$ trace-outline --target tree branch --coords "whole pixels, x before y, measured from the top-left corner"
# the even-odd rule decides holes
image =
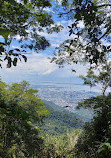
[[[111,4],[104,4],[96,6],[98,8],[111,6]]]
[[[111,25],[107,30],[98,40],[99,41],[110,31],[111,27]]]
[[[97,8],[106,7],[110,6],[111,8],[111,4],[104,4],[96,6]],[[76,9],[71,9],[67,12],[58,14],[59,16],[60,14],[60,16],[64,14],[68,14]]]
[[[68,14],[76,9],[71,9],[67,12],[58,14],[59,16],[60,14],[60,16],[64,14]]]

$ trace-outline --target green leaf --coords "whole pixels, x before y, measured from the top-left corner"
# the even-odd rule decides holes
[[[5,29],[1,27],[0,30],[0,34],[3,38],[4,36],[5,42],[5,44],[7,44],[7,40],[10,33],[10,30],[6,29]]]

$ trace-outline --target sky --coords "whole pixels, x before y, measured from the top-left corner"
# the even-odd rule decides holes
[[[79,63],[79,64],[66,65],[62,68],[59,68],[59,66],[57,64],[49,62],[52,60],[48,59],[53,56],[55,48],[65,40],[71,38],[73,38],[74,35],[69,36],[69,32],[68,25],[69,27],[72,23],[72,21],[70,20],[64,19],[62,18],[61,20],[54,16],[53,17],[53,18],[56,22],[56,24],[60,24],[64,26],[64,27],[59,33],[55,33],[49,34],[45,32],[40,32],[39,34],[47,39],[51,45],[50,47],[43,51],[42,50],[38,53],[32,51],[27,53],[27,62],[24,62],[24,60],[18,61],[17,65],[16,67],[12,66],[11,68],[7,68],[6,65],[8,63],[4,62],[3,61],[2,67],[4,68],[0,69],[0,74],[1,80],[7,83],[8,84],[10,84],[14,82],[20,82],[24,80],[28,81],[31,84],[39,83],[40,82],[67,83],[78,83],[83,84],[82,78],[81,80],[79,77],[79,75],[83,75],[85,76],[87,72],[88,65],[83,65]],[[19,35],[17,35],[16,38],[16,40],[11,43],[10,47],[13,48],[19,48],[19,43],[16,41],[20,39]],[[80,21],[78,25],[81,28],[85,27],[83,21]],[[46,11],[51,12],[53,16],[54,15],[53,13],[54,11],[48,8],[46,8]],[[0,41],[3,42],[4,40],[2,36],[0,36]],[[72,70],[76,70],[76,72],[72,72]]]
[[[68,82],[70,78],[73,82],[73,78],[75,81],[75,76],[79,76],[82,72],[83,75],[86,71],[86,68],[79,64],[77,65],[68,65],[63,67],[65,68],[60,68],[54,63],[50,63],[50,59],[47,58],[50,56],[44,53],[41,53],[37,54],[33,52],[33,53],[27,56],[28,60],[27,62],[22,61],[18,63],[16,67],[6,68],[6,64],[4,62],[3,67],[0,71],[0,75],[3,81],[10,83],[15,81],[15,82],[23,80],[28,80],[28,78],[34,78],[34,80],[36,80],[41,81],[39,80],[46,81],[52,81],[56,82],[56,80]],[[73,73],[72,70],[73,69],[77,70],[77,73]]]
[[[27,80],[30,82],[29,78],[33,77],[35,81],[36,80],[41,81],[39,80],[46,81],[51,81],[53,80],[54,82],[59,81],[64,82],[68,81],[68,83],[70,79],[75,81],[76,77],[82,74],[86,74],[86,66],[80,65],[81,64],[69,65],[65,65],[64,68],[59,68],[59,66],[54,63],[50,63],[50,61],[49,57],[52,57],[55,49],[55,47],[59,46],[63,41],[69,38],[68,25],[72,24],[71,23],[71,20],[66,21],[66,19],[62,19],[60,22],[56,17],[52,17],[55,18],[57,24],[60,24],[64,26],[64,29],[60,31],[62,32],[49,34],[45,32],[41,32],[40,34],[41,36],[45,36],[48,41],[50,42],[51,46],[45,50],[38,53],[33,52],[33,51],[28,54],[27,57],[28,61],[25,63],[23,60],[18,62],[17,66],[16,67],[12,66],[11,68],[6,68],[6,64],[4,61],[3,66],[3,67],[0,71],[0,75],[2,80],[9,83],[14,82],[18,82],[23,80]],[[19,48],[17,41],[13,41],[10,47],[15,48]],[[83,21],[78,24],[80,27],[84,27]],[[76,73],[72,73],[72,69],[76,69]],[[2,36],[0,36],[0,41],[2,41],[4,40]],[[16,38],[17,40],[20,38],[17,34]],[[52,12],[52,10],[49,10],[49,12]]]

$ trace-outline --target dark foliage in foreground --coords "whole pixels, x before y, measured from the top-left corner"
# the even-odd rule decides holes
[[[28,83],[24,81],[20,84],[15,83],[11,86],[7,86],[4,82],[0,82],[0,156],[3,158],[15,157],[22,158],[30,158],[35,156],[38,157],[40,156],[43,143],[43,139],[40,135],[40,131],[39,126],[44,117],[47,116],[48,112],[43,105],[43,103],[36,96],[37,90],[27,88],[29,87]]]

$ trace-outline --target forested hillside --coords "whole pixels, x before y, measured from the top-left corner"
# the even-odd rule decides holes
[[[52,102],[50,102],[43,100],[44,104],[46,108],[49,112],[49,115],[46,119],[45,117],[44,124],[42,126],[42,130],[43,130],[45,134],[55,135],[59,135],[67,133],[68,130],[70,132],[80,128],[81,129],[84,123],[84,120],[79,115],[72,113],[67,110],[66,110],[62,107],[58,106]]]

